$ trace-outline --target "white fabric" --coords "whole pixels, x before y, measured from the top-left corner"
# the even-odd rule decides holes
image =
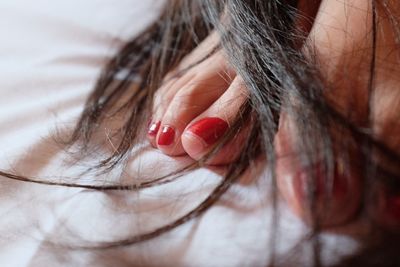
[[[153,240],[137,245],[118,249],[100,250],[69,249],[65,246],[78,245],[92,245],[96,242],[118,240],[159,227],[177,218],[194,207],[211,192],[220,179],[217,173],[205,168],[190,173],[170,184],[137,192],[101,192],[79,189],[32,184],[0,178],[0,265],[5,267],[62,266],[247,266],[255,267],[264,265],[268,260],[271,250],[271,206],[267,178],[253,180],[246,178],[231,188],[218,203],[201,217]],[[105,63],[125,41],[148,25],[157,13],[162,1],[120,0],[71,0],[67,1],[41,0],[1,0],[0,8],[0,168],[6,171],[41,179],[97,184],[116,182],[132,183],[131,177],[149,177],[167,172],[188,161],[186,158],[170,158],[161,154],[156,150],[151,150],[132,160],[121,177],[117,171],[113,175],[97,176],[80,174],[88,162],[65,163],[68,156],[54,138],[55,133],[69,131],[81,111],[85,100]],[[311,244],[305,246],[296,254],[292,253],[297,243],[307,232],[307,228],[282,205],[279,209],[281,216],[275,246],[283,259],[292,259],[295,266],[307,266],[310,261]],[[357,247],[357,243],[348,236],[327,234],[322,239],[324,245],[323,256],[324,261],[334,262]]]

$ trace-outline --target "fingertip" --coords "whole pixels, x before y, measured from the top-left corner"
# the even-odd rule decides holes
[[[179,133],[176,128],[173,125],[167,124],[160,126],[160,129],[157,136],[155,140],[156,141],[156,145],[159,150],[165,154],[171,156],[177,156],[185,154],[180,140],[181,140]]]
[[[207,146],[201,138],[189,131],[185,131],[181,139],[183,148],[188,155],[192,158],[196,160],[199,160],[205,153],[206,152]]]
[[[152,120],[148,123],[147,134],[147,139],[152,146],[156,148],[157,147],[156,142],[156,138],[160,128],[161,122],[162,121],[152,121]]]

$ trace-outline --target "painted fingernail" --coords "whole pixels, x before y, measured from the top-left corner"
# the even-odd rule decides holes
[[[332,201],[340,201],[347,196],[349,192],[349,188],[348,179],[351,179],[336,163],[333,175],[331,178],[332,180],[328,182],[328,176],[322,167],[322,163],[320,162],[308,167],[301,168],[297,173],[297,178],[295,182],[295,187],[302,199],[302,202],[305,202],[307,198],[307,189],[312,185],[314,194],[317,199],[322,200],[328,196],[329,196]]]
[[[391,196],[387,198],[387,202],[386,203],[387,207],[387,211],[388,215],[392,218],[397,222],[400,222],[400,196],[398,195],[394,195],[396,196]]]
[[[163,126],[163,127],[157,141],[158,145],[166,146],[170,145],[174,142],[175,136],[175,131],[172,127],[168,126]]]
[[[350,170],[345,170],[336,161],[333,173],[329,173],[328,170],[324,170],[322,162],[301,169],[295,175],[292,188],[294,196],[301,209],[306,216],[307,221],[312,218],[308,216],[320,216],[320,223],[324,226],[335,225],[343,223],[351,219],[355,214],[358,209],[360,200],[360,190],[359,177],[354,173],[350,174]],[[311,204],[310,200],[314,198],[315,204]],[[313,211],[309,208],[313,205]]]
[[[160,127],[160,123],[162,122],[158,121],[156,122],[150,123],[148,129],[148,134],[149,136],[154,137],[156,136],[158,132]]]
[[[195,135],[201,139],[205,144],[209,146],[213,144],[221,138],[225,133],[229,127],[227,122],[217,117],[208,117],[199,120],[190,126],[187,131]]]
[[[390,229],[391,228],[400,229],[400,195],[396,194],[389,193],[387,189],[381,189],[379,192],[377,204],[374,211],[374,216],[379,223],[384,226]]]

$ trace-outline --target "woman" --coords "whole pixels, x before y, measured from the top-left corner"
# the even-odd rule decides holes
[[[148,130],[148,137],[151,143],[165,153],[174,156],[186,153],[198,163],[181,171],[207,164],[229,164],[223,180],[208,198],[194,209],[175,221],[150,233],[141,234],[111,246],[127,245],[154,238],[201,214],[216,202],[245,171],[261,161],[270,169],[273,183],[271,194],[277,201],[276,186],[294,212],[310,225],[314,234],[331,227],[338,229],[360,217],[370,224],[373,238],[366,241],[367,255],[387,253],[386,262],[365,261],[363,253],[343,263],[349,265],[386,266],[395,260],[393,250],[382,250],[381,242],[397,242],[399,205],[397,198],[398,178],[397,97],[398,25],[397,17],[400,7],[395,1],[335,0],[311,1],[170,1],[157,21],[136,38],[128,43],[108,65],[88,101],[81,118],[69,143],[83,142],[83,151],[92,152],[91,139],[103,123],[107,124],[119,114],[122,122],[111,136],[116,136],[117,144],[115,151],[98,165],[99,169],[108,171],[119,165],[141,137],[138,126],[143,119],[152,118]],[[315,253],[314,264],[319,266],[318,247],[318,235],[313,235]],[[139,78],[138,86],[133,89],[130,85]],[[160,183],[160,178],[142,187]]]

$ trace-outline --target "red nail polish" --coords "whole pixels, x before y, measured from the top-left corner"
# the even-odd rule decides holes
[[[156,136],[159,130],[160,126],[160,121],[158,121],[156,122],[150,123],[148,129],[148,135],[152,137]]]
[[[398,195],[394,195],[396,196],[391,196],[387,197],[386,204],[386,211],[388,216],[398,223],[400,222],[400,196]]]
[[[158,145],[161,145],[166,146],[171,145],[174,141],[175,135],[175,131],[172,127],[168,126],[163,126],[161,133],[158,138]]]
[[[400,194],[394,194],[385,188],[380,188],[377,192],[377,200],[374,206],[371,206],[372,210],[371,211],[375,220],[381,225],[389,229],[396,229],[396,232],[400,227]]]
[[[190,126],[187,130],[188,131],[197,136],[201,138],[207,145],[211,145],[213,144],[219,139],[223,136],[228,128],[228,123],[225,121],[219,118],[215,117],[209,117],[201,119]]]
[[[334,179],[330,181],[326,180],[329,178],[327,172],[323,168],[322,162],[318,162],[308,167],[301,169],[299,173],[300,180],[302,180],[304,187],[307,179],[314,178],[315,193],[317,197],[324,197],[327,193],[336,198],[341,198],[345,197],[351,191],[349,187],[350,185],[349,179],[358,179],[355,174],[350,174],[350,170],[345,169],[345,166],[340,162],[335,162],[332,179]]]
[[[360,179],[354,171],[343,169],[345,168],[336,162],[333,173],[328,173],[323,167],[322,162],[310,166],[301,168],[295,175],[292,184],[292,191],[302,213],[304,214],[307,221],[311,220],[311,216],[320,216],[320,223],[325,226],[331,226],[343,223],[351,219],[358,209],[360,201]],[[314,205],[310,202],[313,197]],[[313,210],[311,210],[311,205],[313,205]]]

